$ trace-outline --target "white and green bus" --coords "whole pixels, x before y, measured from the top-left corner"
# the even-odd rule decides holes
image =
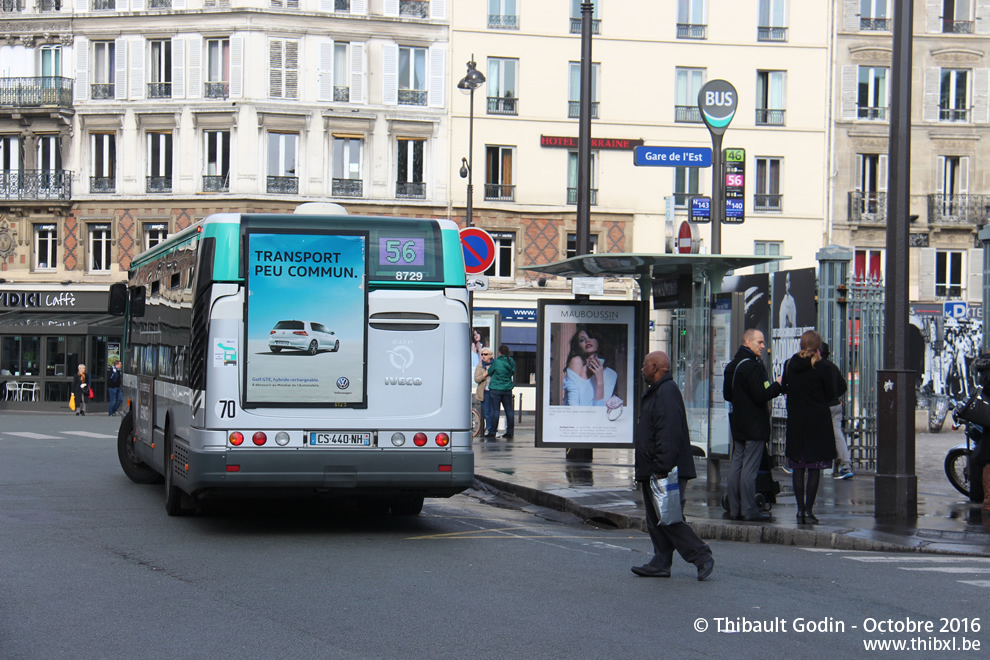
[[[469,312],[462,253],[456,224],[447,220],[350,216],[334,205],[304,205],[294,214],[215,214],[204,219],[133,259],[127,283],[111,287],[110,313],[125,315],[123,390],[127,408],[118,433],[118,457],[125,474],[136,483],[165,482],[167,514],[180,515],[213,498],[257,497],[355,497],[375,510],[407,515],[419,514],[425,497],[450,497],[468,488],[474,479],[470,424]]]

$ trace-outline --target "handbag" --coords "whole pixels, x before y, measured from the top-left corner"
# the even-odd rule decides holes
[[[664,478],[655,475],[650,478],[650,489],[653,505],[659,519],[659,525],[664,526],[684,522],[678,476],[678,471],[676,467]]]
[[[88,397],[89,399],[93,399],[94,397],[94,393],[92,387],[88,388]]]
[[[73,393],[70,397],[69,406],[70,410],[76,410],[76,403],[75,396]]]

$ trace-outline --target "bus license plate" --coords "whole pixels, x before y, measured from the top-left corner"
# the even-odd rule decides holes
[[[309,437],[309,445],[314,446],[371,446],[371,432],[344,433],[322,432],[310,432]]]

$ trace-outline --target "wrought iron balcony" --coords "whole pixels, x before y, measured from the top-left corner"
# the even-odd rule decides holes
[[[861,119],[885,121],[887,120],[888,107],[873,107],[857,106],[857,117]]]
[[[886,225],[887,209],[887,192],[874,192],[852,191],[848,195],[848,220],[850,224],[875,224]]]
[[[937,225],[947,224],[951,225],[974,226],[986,223],[990,213],[990,195],[972,194],[930,194],[928,198],[928,209],[929,223]]]
[[[40,12],[51,12],[60,11],[64,0],[38,0],[38,4],[37,5]]]
[[[488,29],[519,29],[518,15],[498,15],[488,14]]]
[[[518,115],[517,107],[518,99],[510,96],[501,96],[497,97],[487,97],[487,114],[492,115]]]
[[[423,106],[427,105],[427,90],[398,89],[398,104],[403,105],[418,105]]]
[[[505,201],[510,202],[515,201],[514,197],[515,185],[510,185],[494,183],[485,183],[484,188],[484,199],[491,201]]]
[[[267,176],[267,192],[281,194],[298,194],[298,177],[290,176]]]
[[[22,12],[24,8],[24,4],[23,0],[0,0],[0,11],[7,13],[17,13]]]
[[[758,41],[769,42],[787,42],[787,27],[762,26],[758,26]]]
[[[0,106],[31,107],[51,106],[66,107],[72,107],[72,90],[73,80],[69,78],[55,77],[17,77],[15,78],[0,78]]]
[[[572,101],[568,101],[568,118],[579,118],[580,114],[580,101]],[[591,119],[599,119],[599,102],[591,101]]]
[[[172,82],[152,82],[147,84],[148,86],[148,99],[166,99],[172,97]]]
[[[332,178],[332,196],[339,197],[363,197],[363,181],[360,179],[348,179]]]
[[[581,34],[582,30],[582,17],[575,18],[573,16],[570,20],[570,34]],[[600,19],[592,19],[591,31],[593,35],[600,35]]]
[[[874,18],[860,17],[860,31],[891,31],[892,22],[890,18]]]
[[[172,176],[148,176],[146,179],[146,193],[172,193]]]
[[[675,122],[682,123],[703,123],[702,120],[700,110],[697,106],[685,106],[677,105],[675,108]]]
[[[204,98],[219,98],[226,99],[229,95],[229,82],[223,81],[218,81],[214,82],[204,82]]]
[[[969,109],[965,108],[963,109],[945,108],[939,107],[939,121],[954,122],[965,122],[969,121]]]
[[[350,12],[350,0],[335,0],[335,4],[334,9],[337,12]]]
[[[780,212],[782,209],[782,194],[755,193],[754,196],[754,211],[759,212]]]
[[[170,9],[172,6],[172,0],[147,0],[147,9]]]
[[[404,17],[423,18],[429,18],[429,2],[426,0],[400,0],[399,15]]]
[[[229,181],[228,176],[210,175],[203,175],[203,192],[214,193],[229,192]]]
[[[335,85],[333,89],[334,102],[349,102],[349,86],[337,86]]]
[[[90,179],[90,193],[97,194],[114,193],[116,190],[114,177],[98,177],[92,176]]]
[[[2,170],[0,174],[0,199],[15,200],[63,200],[67,201],[71,199],[71,172],[59,170],[54,171],[46,170]]]
[[[957,21],[943,18],[943,26],[942,33],[967,34],[973,34],[974,30],[974,21]]]
[[[425,199],[426,195],[426,190],[425,183],[421,182],[396,182],[396,198],[412,198]]]
[[[676,36],[680,39],[707,39],[707,24],[678,24],[677,26],[677,31]]]
[[[785,126],[785,110],[781,109],[775,109],[757,108],[755,121],[756,125]]]
[[[578,201],[578,188],[567,188],[567,204],[572,205],[576,205]],[[590,205],[594,206],[597,205],[597,197],[598,189],[590,189]]]
[[[92,11],[97,11],[116,10],[116,0],[92,0]]]
[[[95,83],[91,85],[91,98],[95,100],[113,99],[115,95],[115,85],[112,83]]]

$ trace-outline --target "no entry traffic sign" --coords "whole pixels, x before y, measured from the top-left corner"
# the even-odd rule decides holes
[[[491,236],[485,231],[476,227],[470,227],[459,230],[463,251],[466,273],[471,274],[483,273],[493,264],[495,256],[495,244]]]

